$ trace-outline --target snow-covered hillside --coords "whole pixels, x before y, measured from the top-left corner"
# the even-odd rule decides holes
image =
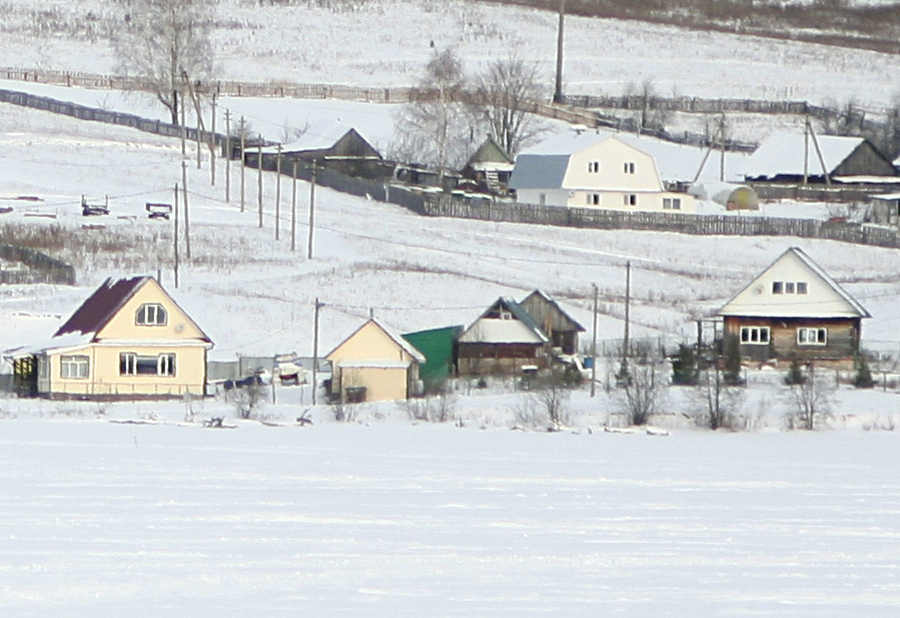
[[[259,2],[255,0],[218,0],[215,39],[218,78],[250,81],[285,80],[312,83],[339,83],[362,86],[415,85],[432,52],[431,45],[457,49],[470,75],[479,72],[488,61],[514,53],[525,60],[537,62],[548,93],[552,90],[556,44],[556,15],[523,8],[459,1],[370,0],[366,2]],[[599,20],[569,16],[566,27],[565,78],[567,92],[579,94],[618,93],[649,80],[661,94],[770,99],[807,99],[815,103],[853,101],[863,106],[882,107],[890,103],[898,89],[891,80],[900,62],[896,55],[722,33],[693,31],[633,21]],[[105,36],[110,4],[96,0],[64,4],[48,0],[7,0],[0,15],[0,28],[5,33],[0,66],[18,66],[107,73],[115,73],[116,63]]]

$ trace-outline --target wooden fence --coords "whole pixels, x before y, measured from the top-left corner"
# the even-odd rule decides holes
[[[745,235],[777,235],[829,239],[855,243],[895,248],[899,246],[897,233],[893,230],[850,223],[821,222],[812,220],[757,217],[695,215],[675,213],[631,213],[598,209],[573,208],[461,199],[445,195],[437,197],[380,181],[353,177],[323,168],[318,174],[316,182],[339,191],[399,205],[419,214],[430,216],[440,216],[601,229],[622,229],[664,231],[690,234]],[[122,125],[169,137],[180,137],[183,129],[188,139],[196,140],[198,130],[131,115],[96,109],[20,92],[0,90],[0,101],[31,107],[83,119]],[[275,156],[265,156],[262,161],[263,169],[275,171]],[[312,171],[304,166],[298,170],[298,178],[309,181]],[[245,162],[252,167],[257,166],[252,152],[248,152]],[[223,143],[226,137],[219,133],[212,135],[217,143]],[[205,140],[209,133],[201,132],[201,139]]]
[[[7,271],[0,268],[0,283],[50,283],[68,285],[75,285],[75,272],[72,266],[41,252],[32,249],[6,244],[0,244],[0,259],[19,262],[28,267],[26,271]]]
[[[806,219],[761,217],[755,216],[702,215],[679,213],[661,213],[651,212],[635,213],[598,209],[549,206],[513,203],[498,203],[485,200],[459,200],[445,195],[424,201],[424,214],[428,216],[441,216],[494,221],[563,226],[606,230],[621,229],[701,235],[758,236],[789,236],[832,240],[858,244],[892,248],[900,248],[900,238],[895,230],[891,229],[846,222],[828,222]]]

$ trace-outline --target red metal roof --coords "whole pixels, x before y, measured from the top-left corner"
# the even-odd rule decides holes
[[[60,328],[53,337],[71,333],[96,333],[111,319],[129,298],[150,278],[145,276],[140,276],[124,279],[107,279],[75,312]]]

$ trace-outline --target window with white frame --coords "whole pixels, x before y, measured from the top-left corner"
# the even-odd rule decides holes
[[[161,354],[156,356],[148,355],[140,355],[133,353],[128,352],[120,354],[120,375],[138,375],[171,376],[175,375],[175,354],[171,353]]]
[[[745,326],[740,328],[740,340],[741,344],[754,345],[767,345],[770,340],[770,331],[769,327],[759,326]]]
[[[600,171],[600,162],[598,161],[590,161],[592,162],[588,162],[588,172],[591,173],[599,173]]]
[[[663,208],[667,210],[681,210],[681,198],[663,198]]]
[[[624,194],[623,199],[624,205],[629,206],[637,206],[637,195],[633,194]]]
[[[633,162],[624,162],[623,167],[623,172],[626,174],[635,174],[635,163]]]
[[[136,324],[144,326],[164,326],[167,322],[167,313],[165,309],[162,305],[155,303],[148,303],[140,306],[136,314]]]
[[[62,356],[60,360],[60,377],[72,379],[84,379],[88,377],[89,373],[89,360],[88,356],[74,355],[69,356]]]
[[[802,327],[797,329],[797,344],[801,346],[814,346],[818,345],[822,346],[827,345],[827,329],[820,327]]]
[[[587,201],[588,205],[601,205],[601,198],[600,194],[596,193],[592,193],[587,195]]]

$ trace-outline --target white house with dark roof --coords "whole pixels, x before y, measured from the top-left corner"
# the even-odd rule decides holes
[[[844,363],[852,361],[859,350],[861,319],[872,317],[865,308],[836,282],[800,248],[791,247],[730,299],[717,313],[724,321],[724,336],[737,338],[742,357],[756,361],[777,360],[819,360]]]
[[[561,134],[518,155],[509,188],[515,190],[517,201],[521,203],[630,211],[662,211],[695,212],[695,197],[666,190],[654,157],[617,135],[599,131]]]

